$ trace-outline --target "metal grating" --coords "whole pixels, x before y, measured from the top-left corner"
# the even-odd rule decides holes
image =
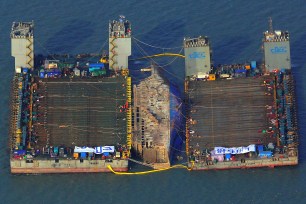
[[[63,145],[68,146],[91,146],[121,144],[126,144],[127,138],[126,109],[124,108],[127,102],[126,93],[126,79],[121,76],[116,78],[95,78],[77,79],[44,79],[38,84],[39,92],[43,96],[40,100],[40,105],[38,114],[42,116],[36,128],[39,138],[39,142],[55,146]]]
[[[269,127],[268,121],[266,115],[266,105],[273,106],[273,95],[266,95],[265,88],[262,83],[268,77],[262,77],[258,78],[242,78],[230,80],[207,81],[190,81],[188,92],[190,104],[189,115],[191,120],[187,124],[189,127],[189,148],[212,148],[217,146],[234,147],[252,144],[260,142],[268,142],[269,138],[265,138],[261,131]]]

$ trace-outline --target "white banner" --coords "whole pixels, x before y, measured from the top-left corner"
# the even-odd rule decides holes
[[[246,147],[234,147],[230,148],[220,147],[216,147],[214,148],[215,154],[242,154],[250,152],[254,152],[256,151],[256,147],[253,143],[252,145],[250,145]]]
[[[100,147],[95,147],[95,154],[102,154],[102,146],[98,146]]]
[[[74,151],[76,153],[86,152],[91,153],[95,152],[95,149],[94,148],[86,147],[81,147],[75,146]]]
[[[103,146],[102,149],[102,153],[106,152],[113,153],[115,151],[115,147],[113,146]]]

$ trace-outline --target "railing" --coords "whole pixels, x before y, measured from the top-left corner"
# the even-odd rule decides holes
[[[110,68],[114,69],[114,65],[117,64],[117,60],[116,62],[115,58],[117,55],[115,51],[115,48],[117,48],[117,46],[115,42],[116,38],[112,38],[111,42],[110,40],[110,46],[111,44],[110,50],[112,53],[113,54],[109,59]]]
[[[128,105],[127,114],[127,142],[128,156],[130,155],[130,151],[132,143],[132,116],[131,101],[132,103],[131,94],[131,77],[127,77],[127,88],[126,86],[127,98]]]
[[[29,68],[33,68],[33,59],[32,54],[33,56],[33,52],[32,48],[33,44],[32,38],[27,38],[28,44],[26,47],[28,49],[28,53],[27,51],[26,56],[28,57],[27,64],[29,67]]]

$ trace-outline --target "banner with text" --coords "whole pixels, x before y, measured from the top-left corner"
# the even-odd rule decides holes
[[[230,148],[220,147],[216,147],[214,148],[215,154],[242,154],[250,152],[254,152],[256,151],[256,147],[255,144],[251,144],[253,145],[250,145],[246,147],[234,147]]]
[[[91,153],[95,152],[95,149],[94,148],[86,147],[87,146],[81,147],[75,146],[74,151],[76,153],[80,153],[84,152]]]

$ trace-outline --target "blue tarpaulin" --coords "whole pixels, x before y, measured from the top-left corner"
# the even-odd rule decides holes
[[[270,151],[260,151],[258,156],[262,158],[263,157],[267,157],[268,158],[272,157],[272,152]]]
[[[251,61],[251,68],[254,69],[256,68],[256,61]]]
[[[89,67],[92,68],[97,67],[102,69],[103,67],[104,69],[104,64],[102,63],[92,63],[94,64],[89,64]]]
[[[263,145],[258,145],[257,148],[259,152],[262,151],[263,151]]]
[[[28,72],[28,68],[22,68],[23,72],[23,73],[27,73]]]
[[[54,153],[56,153],[57,155],[59,148],[58,147],[54,147]]]
[[[236,68],[235,73],[245,73],[247,71],[244,69],[237,69]]]
[[[15,150],[14,153],[16,155],[25,155],[26,154],[26,150]]]
[[[89,70],[89,72],[92,72],[96,70],[100,70],[102,68],[96,67],[90,67]]]
[[[44,78],[45,77],[45,73],[44,72],[40,72],[40,76],[39,74],[40,78]]]
[[[81,152],[80,155],[81,158],[86,158],[86,153],[85,152]]]

